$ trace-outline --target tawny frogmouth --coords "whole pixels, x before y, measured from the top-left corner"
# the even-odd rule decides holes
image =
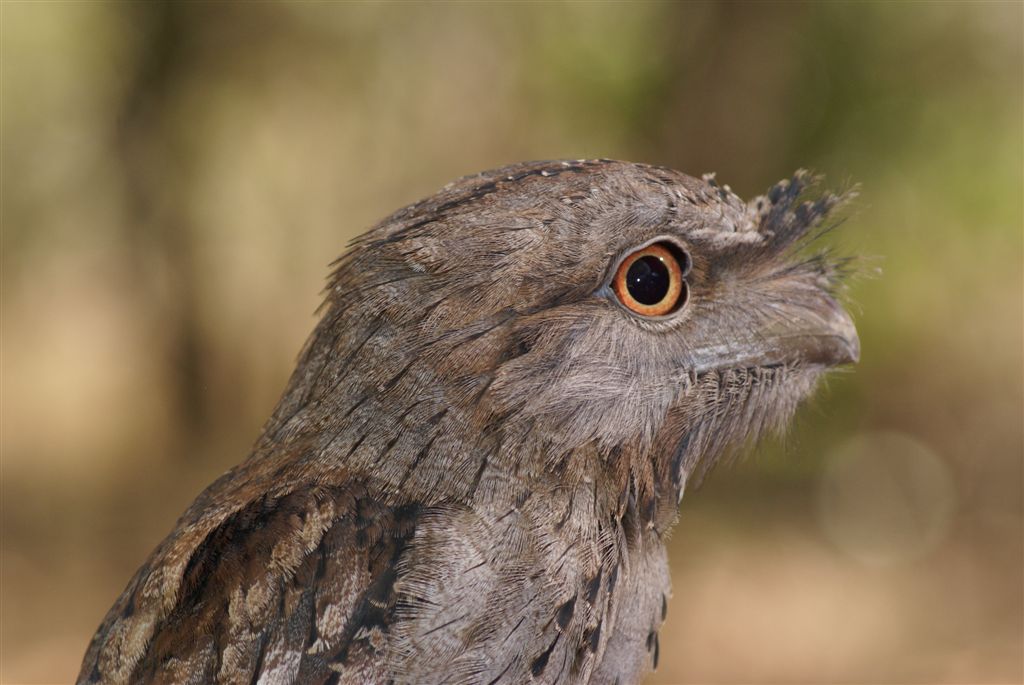
[[[85,656],[78,682],[255,683],[632,683],[656,665],[670,589],[664,542],[688,479],[701,473],[724,451],[783,425],[829,367],[858,360],[859,342],[851,319],[834,298],[842,264],[800,249],[841,197],[831,194],[800,200],[809,178],[801,172],[747,204],[709,177],[699,180],[665,168],[602,160],[520,164],[462,179],[394,214],[358,239],[333,270],[322,316],[272,417],[250,456],[204,491],[140,569],[106,616]]]

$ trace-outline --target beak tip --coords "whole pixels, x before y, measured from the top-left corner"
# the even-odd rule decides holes
[[[842,364],[857,364],[860,360],[860,344],[858,336],[856,334],[846,340],[847,350],[847,357],[838,363]]]
[[[837,333],[844,343],[845,351],[845,355],[836,363],[841,364],[854,364],[859,363],[861,350],[860,342],[858,333],[850,315],[844,310],[840,309],[840,320],[837,326]]]

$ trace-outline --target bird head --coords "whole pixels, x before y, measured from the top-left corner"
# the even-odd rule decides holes
[[[479,495],[596,482],[614,483],[613,508],[629,499],[650,523],[663,500],[675,505],[689,476],[705,469],[726,451],[782,426],[828,368],[857,361],[860,347],[853,323],[835,297],[844,262],[802,249],[841,197],[827,193],[805,202],[810,176],[801,172],[747,203],[710,177],[698,179],[664,168],[601,160],[523,164],[461,179],[429,198],[397,212],[356,241],[335,266],[321,322],[263,439],[263,453],[290,441],[297,459],[321,469],[370,474],[388,490],[423,499],[472,498]]]

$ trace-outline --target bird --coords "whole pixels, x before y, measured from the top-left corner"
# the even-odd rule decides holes
[[[710,174],[696,178],[665,167],[602,159],[521,163],[463,178],[388,217],[358,238],[332,266],[319,318],[280,400],[248,457],[204,490],[141,567],[105,616],[85,654],[77,683],[636,683],[658,665],[660,631],[672,593],[665,544],[688,482],[698,482],[716,462],[783,428],[829,370],[859,361],[857,329],[840,300],[850,261],[811,244],[834,224],[829,220],[854,191],[821,192],[819,178],[801,170],[747,203]]]

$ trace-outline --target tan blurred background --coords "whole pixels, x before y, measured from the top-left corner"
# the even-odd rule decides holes
[[[671,546],[675,590],[661,644],[662,664],[650,683],[1020,683],[1024,677],[1022,649],[1022,337],[1024,237],[1022,213],[1022,22],[1022,3],[365,5],[278,2],[198,3],[1,2],[2,26],[2,679],[6,683],[69,682],[94,628],[132,573],[202,487],[244,456],[274,404],[313,321],[328,263],[370,223],[461,175],[522,159],[603,156],[664,164],[695,174],[711,171],[748,198],[803,165],[825,173],[837,185],[860,181],[863,195],[832,242],[848,253],[872,256],[884,275],[854,280],[848,293],[862,334],[863,360],[854,372],[835,375],[787,438],[688,494]]]

